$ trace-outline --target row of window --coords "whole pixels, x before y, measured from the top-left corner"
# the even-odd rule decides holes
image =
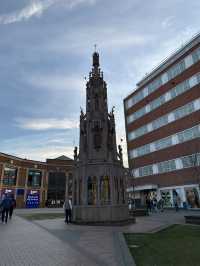
[[[200,125],[197,125],[193,127],[169,136],[158,140],[135,149],[130,150],[129,155],[131,159],[145,155],[155,151],[161,150],[174,145],[200,137]]]
[[[17,179],[18,169],[14,167],[10,166],[6,166],[5,168],[4,166],[3,178],[2,183],[3,181],[3,185],[10,186],[15,186],[17,181]],[[41,185],[42,176],[42,172],[38,170],[29,170],[28,173],[27,186],[30,187],[40,187]]]
[[[125,106],[126,109],[128,109],[156,90],[162,85],[163,85],[172,79],[176,76],[180,74],[186,69],[200,60],[200,47],[194,51],[194,52],[187,56],[182,60],[170,68],[160,76],[154,80],[149,84],[141,90],[136,93],[136,94],[126,101]]]
[[[154,130],[155,130],[172,122],[188,115],[200,109],[200,98],[188,103],[185,105],[178,108],[173,111],[162,116],[155,120],[129,133],[128,134],[128,140],[130,141],[139,137]]]
[[[200,83],[200,73],[199,73],[195,75],[186,80],[159,97],[152,101],[147,105],[143,107],[134,113],[128,116],[127,117],[127,122],[128,124],[132,122],[146,114],[161,106],[162,105],[167,102],[181,94],[192,88],[198,84]]]
[[[190,155],[162,162],[154,164],[148,165],[135,169],[133,169],[133,174],[135,178],[152,175],[164,173],[173,171],[185,168],[193,167],[197,167],[200,166],[200,153],[196,153]]]

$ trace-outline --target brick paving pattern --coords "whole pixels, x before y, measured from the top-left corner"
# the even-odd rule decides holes
[[[138,217],[136,224],[121,227],[83,226],[70,224],[66,225],[62,219],[43,220],[27,221],[15,215],[12,220],[7,224],[0,224],[0,266],[88,266],[130,266],[135,264],[130,258],[126,245],[123,241],[121,232],[153,232],[161,229],[174,223],[184,223],[184,215],[189,212],[181,212],[177,213],[173,211],[167,211],[162,214],[158,213],[153,214],[147,217]],[[37,212],[48,212],[51,210],[37,210]],[[20,212],[26,212],[26,209]],[[55,210],[57,213],[59,210]]]

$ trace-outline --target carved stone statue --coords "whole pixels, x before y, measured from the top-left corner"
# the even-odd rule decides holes
[[[77,161],[78,157],[77,147],[75,147],[74,150],[74,160]]]
[[[122,149],[121,145],[118,145],[119,153],[119,158],[121,162],[123,162],[123,158]]]

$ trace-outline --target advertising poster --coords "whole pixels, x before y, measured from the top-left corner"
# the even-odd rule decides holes
[[[40,196],[39,191],[35,191],[31,190],[32,191],[28,191],[26,201],[26,208],[39,208],[40,206]]]

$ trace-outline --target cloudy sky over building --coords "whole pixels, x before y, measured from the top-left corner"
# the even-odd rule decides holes
[[[0,132],[0,151],[22,157],[40,160],[51,158],[64,154],[73,158],[73,146],[78,144],[79,129],[78,131],[80,106],[85,107],[85,80],[91,68],[91,56],[94,50],[94,44],[98,45],[101,66],[108,86],[108,96],[109,110],[114,104],[115,108],[118,140],[124,139],[122,143],[125,149],[125,137],[123,106],[123,99],[134,89],[137,82],[156,65],[173,51],[199,31],[200,19],[199,13],[200,7],[200,1],[170,0],[165,1],[157,0],[148,1],[134,0],[119,1],[105,0],[1,0],[0,5]]]

